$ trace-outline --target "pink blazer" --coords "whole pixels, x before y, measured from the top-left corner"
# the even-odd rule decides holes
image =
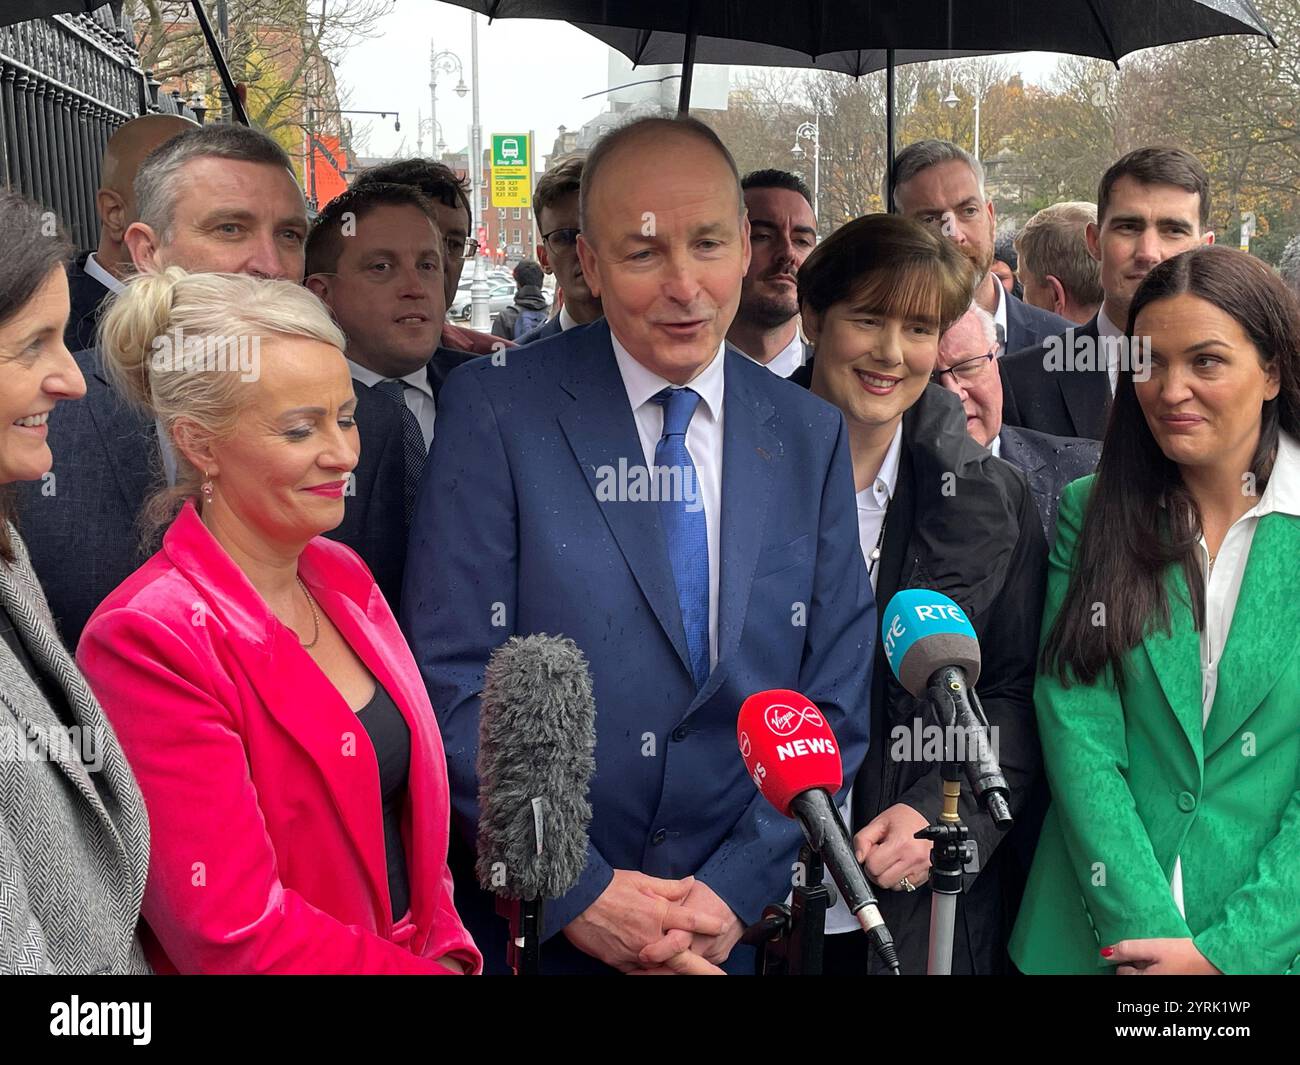
[[[478,973],[482,959],[455,909],[447,857],[450,803],[444,749],[419,672],[396,622],[365,564],[346,546],[316,537],[301,554],[298,572],[320,606],[397,705],[411,730],[411,757],[403,831],[411,890],[411,917],[395,927],[390,915],[378,766],[365,729],[292,632],[279,621],[187,503],[165,535],[161,550],[103,601],[84,630],[76,657],[118,735],[143,792],[150,819],[152,846],[143,914],[154,939],[145,938],[150,959],[158,971],[196,973],[442,973],[434,960],[450,952]]]

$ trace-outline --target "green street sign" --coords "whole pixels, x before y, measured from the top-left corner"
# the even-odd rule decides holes
[[[528,138],[527,134],[492,135],[493,167],[525,167],[529,166]]]

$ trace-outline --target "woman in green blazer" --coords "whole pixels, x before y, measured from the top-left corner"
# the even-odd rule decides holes
[[[1152,342],[1145,364],[1122,366],[1098,472],[1066,488],[1050,565],[1041,672],[1034,688],[1045,764],[1053,796],[1011,943],[1012,959],[1028,973],[1300,973],[1300,546],[1300,306],[1271,270],[1245,254],[1222,247],[1201,247],[1156,266],[1134,296],[1126,333]]]

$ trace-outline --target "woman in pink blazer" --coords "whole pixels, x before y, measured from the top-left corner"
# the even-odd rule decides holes
[[[225,275],[187,275],[175,269],[134,280],[103,323],[101,347],[117,385],[155,412],[173,448],[177,486],[158,502],[184,500],[156,555],[111,594],[90,618],[77,657],[116,730],[143,791],[153,836],[144,910],[150,959],[159,971],[214,973],[459,973],[480,971],[482,959],[455,911],[448,867],[449,801],[443,744],[419,673],[389,608],[365,565],[350,549],[319,536],[341,520],[349,474],[357,462],[356,401],[341,349],[343,339],[316,298],[294,284]],[[214,338],[217,329],[231,337],[258,339],[259,358],[202,358],[169,358],[171,338]]]

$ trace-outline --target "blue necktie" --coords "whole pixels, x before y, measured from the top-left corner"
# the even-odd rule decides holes
[[[399,379],[387,379],[376,383],[374,389],[399,405],[402,431],[404,470],[403,496],[404,500],[404,516],[407,527],[411,524],[421,476],[427,456],[423,434],[418,420],[404,400],[404,391],[409,385]]]
[[[709,619],[709,566],[707,526],[696,470],[686,446],[686,432],[701,396],[690,388],[665,389],[652,398],[664,408],[663,431],[655,452],[655,467],[667,467],[680,473],[680,479],[656,471],[656,483],[682,488],[659,501],[669,558],[674,577],[693,675],[697,690],[703,686],[710,672]]]

